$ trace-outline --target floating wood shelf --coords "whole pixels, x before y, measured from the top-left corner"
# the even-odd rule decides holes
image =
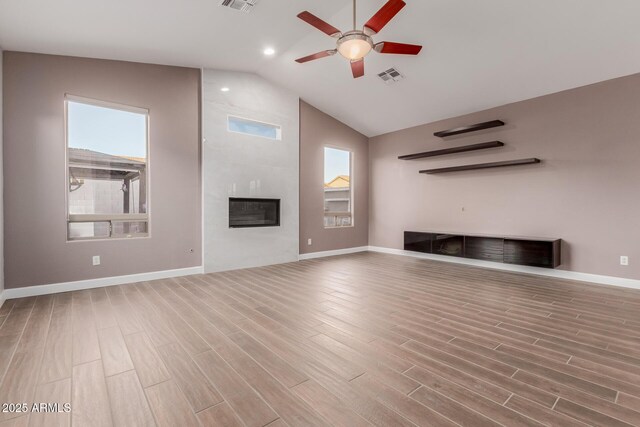
[[[398,159],[405,160],[410,160],[423,158],[440,156],[445,155],[472,151],[485,149],[492,148],[503,147],[505,143],[498,141],[489,142],[463,146],[450,148],[431,151],[407,155],[399,156]]]
[[[448,130],[433,133],[435,136],[443,138],[450,136],[482,130],[502,126],[506,125],[503,121],[499,120],[493,120],[468,126],[460,127]]]
[[[434,169],[425,170],[421,170],[420,173],[429,174],[435,174],[451,172],[471,170],[504,167],[522,165],[541,163],[541,160],[536,158],[530,158],[528,159],[522,159],[488,163],[467,165]]]

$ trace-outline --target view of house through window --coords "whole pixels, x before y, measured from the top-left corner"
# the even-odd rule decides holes
[[[351,164],[351,152],[344,150],[325,147],[324,152],[324,227],[348,227],[353,225],[352,212]]]
[[[147,133],[148,111],[136,108],[68,97],[66,101],[67,133],[68,197],[68,240],[122,237],[143,237],[148,235],[147,180]]]

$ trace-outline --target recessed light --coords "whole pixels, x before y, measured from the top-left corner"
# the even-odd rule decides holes
[[[223,92],[229,92],[230,90],[230,88],[226,87],[222,87],[220,90]]]
[[[275,49],[268,47],[269,48],[265,48],[263,52],[265,56],[271,56],[275,54]]]

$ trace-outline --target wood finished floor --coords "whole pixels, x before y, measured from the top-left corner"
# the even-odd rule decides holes
[[[72,402],[72,413],[0,413],[0,426],[134,426],[301,426],[306,425],[377,426],[621,426],[640,425],[640,292],[381,254],[363,253],[275,266],[11,300],[0,309],[0,402]]]

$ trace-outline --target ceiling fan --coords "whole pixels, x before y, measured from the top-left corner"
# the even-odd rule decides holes
[[[301,12],[297,17],[337,40],[336,48],[319,52],[296,60],[299,64],[330,56],[339,53],[350,61],[353,77],[358,78],[364,76],[364,57],[373,50],[383,54],[393,54],[416,55],[421,51],[423,46],[383,41],[375,44],[371,36],[376,34],[382,30],[406,4],[403,0],[389,0],[364,26],[362,30],[356,29],[356,0],[353,0],[353,30],[343,33],[338,29],[307,11]]]

